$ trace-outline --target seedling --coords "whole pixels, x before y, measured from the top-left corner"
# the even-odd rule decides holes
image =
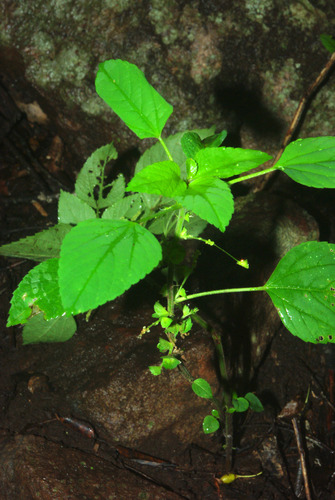
[[[106,182],[105,169],[107,163],[118,158],[113,143],[97,149],[85,163],[77,178],[74,195],[61,190],[58,208],[58,224],[47,230],[1,247],[0,254],[42,261],[25,276],[13,294],[7,326],[23,324],[23,343],[62,342],[72,337],[76,330],[74,315],[87,312],[119,296],[159,266],[167,279],[160,300],[154,304],[153,324],[143,327],[141,335],[160,325],[166,337],[161,337],[157,346],[161,356],[161,364],[150,366],[151,373],[157,376],[165,369],[179,369],[192,385],[193,391],[200,397],[211,400],[214,406],[212,413],[204,418],[203,427],[205,433],[215,432],[223,422],[228,457],[232,448],[231,414],[248,410],[262,411],[262,404],[252,392],[241,397],[227,388],[228,377],[220,335],[204,322],[197,308],[190,306],[192,299],[218,294],[254,292],[268,293],[288,331],[308,343],[335,342],[335,244],[312,241],[294,247],[281,260],[264,286],[213,290],[194,293],[187,289],[187,280],[196,267],[198,253],[186,265],[184,241],[194,239],[224,253],[223,258],[233,258],[237,264],[248,270],[247,256],[233,256],[210,240],[203,239],[200,235],[208,223],[224,232],[234,214],[233,184],[272,172],[281,171],[300,184],[317,188],[335,188],[335,137],[316,137],[296,140],[288,145],[273,166],[254,171],[271,158],[266,152],[221,146],[227,132],[215,133],[215,128],[185,131],[163,138],[162,131],[174,108],[148,83],[142,72],[133,64],[120,60],[110,60],[100,64],[96,79],[96,89],[99,95],[140,139],[153,138],[158,141],[145,152],[137,163],[134,176],[127,186],[122,173],[111,183]],[[191,332],[194,321],[211,332],[218,358],[224,393],[216,398],[207,380],[193,378],[185,365],[180,340]]]

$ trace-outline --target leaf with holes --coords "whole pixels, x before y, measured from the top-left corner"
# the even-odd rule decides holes
[[[72,229],[63,242],[59,266],[59,276],[60,292],[65,310],[70,314],[76,314],[93,309],[119,296],[153,270],[161,259],[162,253],[160,244],[150,232],[138,224],[125,220],[94,219],[82,222]]]
[[[143,73],[137,66],[126,61],[118,60],[109,60],[99,65],[99,68],[95,82],[96,90],[98,94],[140,139],[149,138],[159,138],[167,120],[173,111],[173,107],[148,83]]]
[[[49,320],[63,315],[64,311],[60,297],[58,281],[58,269],[59,259],[56,258],[47,260],[39,264],[29,271],[29,273],[24,277],[15,291],[11,300],[11,306],[7,326],[26,323],[27,319],[32,315],[43,311],[45,319]]]
[[[280,261],[264,288],[270,296],[284,324],[289,331],[306,342],[319,343],[335,342],[335,245],[324,242],[306,242],[290,250]]]

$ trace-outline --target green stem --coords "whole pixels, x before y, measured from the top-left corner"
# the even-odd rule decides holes
[[[228,293],[245,292],[249,292],[266,291],[266,286],[261,286],[259,287],[235,288],[230,289],[212,290],[211,291],[201,292],[189,295],[186,297],[180,297],[176,298],[176,302],[181,302],[189,300],[196,298],[208,296],[213,295]]]
[[[158,137],[158,139],[165,151],[170,161],[174,161],[173,160],[172,156],[165,143],[163,139],[161,138],[163,137]]]
[[[268,173],[278,169],[279,168],[273,167],[254,173],[240,177],[237,178],[227,182],[230,185],[240,182],[259,176],[263,175],[268,174]]]

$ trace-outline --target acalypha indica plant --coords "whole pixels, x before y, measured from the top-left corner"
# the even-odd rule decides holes
[[[148,83],[138,66],[122,60],[109,60],[100,64],[95,83],[98,94],[140,139],[157,139],[156,143],[145,152],[137,163],[134,176],[126,186],[124,175],[119,175],[112,183],[107,183],[105,172],[106,164],[118,157],[113,144],[101,147],[90,156],[77,177],[74,195],[61,190],[58,208],[58,223],[49,229],[1,247],[0,254],[41,261],[22,280],[13,294],[7,326],[23,324],[23,343],[62,342],[72,337],[76,331],[75,314],[86,313],[119,296],[159,266],[166,277],[161,299],[154,304],[153,323],[143,328],[141,336],[159,324],[165,334],[159,339],[158,348],[162,362],[149,368],[153,375],[159,375],[163,369],[179,368],[198,396],[212,400],[215,409],[204,419],[203,430],[207,433],[217,430],[225,415],[250,409],[261,412],[262,404],[251,391],[241,398],[231,388],[218,398],[214,396],[209,383],[201,378],[194,380],[182,359],[178,341],[190,332],[194,321],[211,331],[218,357],[223,386],[227,374],[220,335],[210,329],[192,303],[192,299],[233,292],[253,292],[269,294],[287,331],[306,342],[326,343],[335,341],[335,245],[326,242],[310,241],[294,247],[282,258],[266,283],[257,287],[211,290],[193,294],[187,287],[187,279],[196,267],[196,258],[185,260],[184,241],[194,239],[214,247],[212,251],[223,251],[215,243],[200,236],[208,223],[224,232],[234,214],[234,200],[231,189],[233,184],[277,170],[282,171],[298,183],[315,188],[335,188],[335,137],[315,137],[296,140],[288,145],[277,162],[269,168],[254,170],[272,158],[267,153],[255,150],[222,146],[227,132],[215,133],[214,128],[185,131],[163,138],[163,129],[174,108]],[[248,269],[247,255],[242,259],[235,259],[237,264]],[[230,434],[226,420],[226,444]]]

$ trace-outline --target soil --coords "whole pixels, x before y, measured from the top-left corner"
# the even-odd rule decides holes
[[[4,450],[21,446],[38,451],[41,456],[48,452],[56,464],[60,461],[58,444],[71,465],[82,454],[86,469],[91,464],[101,475],[94,478],[99,485],[83,494],[79,478],[67,498],[114,498],[265,499],[286,499],[307,498],[305,478],[310,488],[310,498],[324,500],[335,498],[334,445],[335,416],[334,371],[335,350],[332,346],[306,344],[290,335],[283,326],[276,326],[274,335],[255,370],[249,387],[257,393],[265,408],[264,412],[239,415],[234,419],[234,471],[241,476],[263,473],[253,478],[240,477],[228,485],[219,480],[225,472],[225,456],[220,435],[208,436],[199,444],[190,444],[177,454],[173,442],[155,447],[154,441],[140,449],[108,439],[95,429],[89,418],[66,420],[66,393],[62,392],[62,366],[53,379],[51,388],[46,363],[57,347],[50,345],[23,347],[20,327],[5,328],[11,294],[22,278],[34,264],[25,260],[1,258],[0,291],[1,328],[0,347],[0,436]],[[56,134],[48,122],[42,124],[28,121],[26,114],[16,109],[13,102],[7,101],[7,110],[14,120],[7,119],[0,162],[1,226],[1,244],[35,233],[55,223],[57,219],[57,195],[60,189],[72,191],[76,173],[81,167],[81,159],[71,151],[65,140]],[[134,335],[143,325],[143,316],[147,317],[152,301],[145,283],[136,295],[131,293],[98,310],[89,326],[79,317],[79,334],[62,348],[65,354],[82,348],[94,340],[96,349],[105,349],[109,338],[103,333],[96,335],[92,328],[116,318],[122,326],[115,335]],[[298,188],[281,178],[273,180],[271,190],[297,202],[314,216],[319,225],[321,238],[335,243],[335,211],[334,194],[328,190],[313,190]],[[120,490],[117,497],[101,486],[112,470],[118,470],[124,482],[135,485],[133,490]],[[46,491],[38,497],[31,492],[18,495],[17,490],[10,490],[10,476],[8,472],[8,485],[3,481],[2,498],[65,498],[64,494]],[[90,366],[90,378],[99,377],[99,365]],[[302,454],[306,457],[307,470],[302,472],[301,463]],[[3,455],[0,461],[2,471],[6,462]],[[43,473],[35,467],[34,475]],[[21,481],[29,481],[22,475]],[[85,475],[88,482],[89,469]]]

